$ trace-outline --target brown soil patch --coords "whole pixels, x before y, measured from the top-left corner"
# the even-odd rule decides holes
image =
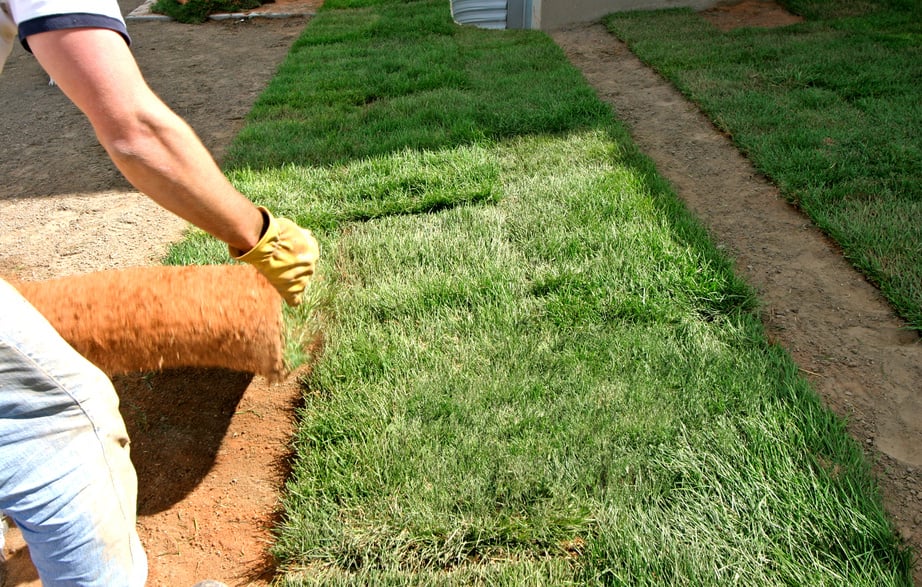
[[[763,295],[766,327],[791,353],[833,410],[849,418],[851,432],[866,446],[879,478],[886,505],[902,535],[919,549],[922,539],[922,492],[917,491],[922,464],[918,381],[922,381],[922,352],[916,335],[905,331],[875,290],[843,261],[837,250],[780,196],[703,116],[597,24],[554,32],[554,37],[603,98],[614,106],[641,146],[738,262],[738,269]],[[297,375],[273,387],[262,378],[220,370],[178,370],[116,377],[140,483],[139,528],[151,562],[151,586],[183,587],[209,577],[236,585],[268,585],[276,569],[268,551],[280,488],[286,477],[295,408],[301,399]],[[111,165],[82,116],[48,82],[32,58],[17,48],[0,81],[0,132],[6,139],[0,165],[0,273],[27,279],[43,279],[112,268],[155,264],[186,225],[132,190]],[[305,24],[305,18],[226,20],[193,26],[169,22],[129,22],[136,55],[152,87],[198,131],[206,145],[219,157],[241,126],[243,118]],[[38,586],[20,543],[6,550],[13,557],[11,586]],[[122,0],[125,13],[137,7],[137,0]]]
[[[273,0],[247,12],[249,16],[273,15],[280,14],[285,15],[292,14],[302,14],[307,15],[315,13],[318,8],[323,4],[322,0]]]
[[[301,395],[297,373],[275,386],[262,377],[215,369],[186,369],[114,377],[132,444],[132,457],[139,476],[139,531],[150,560],[150,586],[183,587],[209,577],[233,585],[268,585],[276,570],[267,549],[277,514],[279,493],[286,477],[296,407]],[[111,164],[82,114],[48,81],[34,59],[16,46],[0,80],[0,132],[5,139],[0,168],[0,274],[28,280],[49,279],[101,270],[156,264],[188,226],[133,190]],[[128,24],[137,60],[154,90],[193,126],[209,149],[219,158],[242,126],[244,117],[307,23],[307,17],[232,19],[192,26],[168,21],[131,20]],[[20,537],[14,530],[5,549],[9,557],[7,586],[34,587],[40,585]],[[279,1],[262,7],[312,13],[320,0]],[[126,15],[138,6],[138,0],[121,0]]]
[[[737,1],[732,0],[721,2],[711,9],[700,12],[701,16],[711,22],[721,30],[726,31],[743,27],[772,27],[783,26],[803,22],[803,18],[789,12],[772,0],[747,0]]]

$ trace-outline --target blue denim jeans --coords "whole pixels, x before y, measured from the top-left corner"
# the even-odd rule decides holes
[[[12,518],[21,530],[44,587],[141,587],[147,579],[147,561],[136,531],[137,478],[129,457],[129,441],[113,386],[106,375],[76,352],[15,289],[0,279],[0,483],[0,511]]]

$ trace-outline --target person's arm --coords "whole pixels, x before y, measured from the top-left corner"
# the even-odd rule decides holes
[[[310,232],[283,218],[274,219],[265,208],[258,208],[230,184],[194,131],[156,96],[146,83],[123,37],[110,29],[78,28],[37,33],[28,37],[29,48],[60,89],[88,116],[100,142],[118,168],[133,186],[165,208],[227,243],[233,256],[254,266],[262,272],[290,304],[299,304],[302,290],[313,273],[319,250]]]
[[[38,61],[59,87],[89,119],[100,142],[118,168],[132,185],[164,207],[239,250],[249,250],[258,242],[263,226],[263,218],[258,209],[231,185],[192,129],[160,100],[147,85],[124,39],[112,30],[83,28],[44,32],[28,37],[29,46]]]

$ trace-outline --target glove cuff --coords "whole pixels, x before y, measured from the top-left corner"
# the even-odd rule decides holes
[[[264,223],[261,236],[259,241],[253,248],[246,252],[228,245],[228,249],[231,257],[238,261],[249,262],[255,258],[264,247],[278,235],[278,227],[275,219],[266,207],[260,206],[257,209],[262,213]]]

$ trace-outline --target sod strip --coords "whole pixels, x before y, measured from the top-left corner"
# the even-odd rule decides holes
[[[782,191],[841,246],[846,257],[878,285],[897,311],[916,329],[922,326],[922,223],[908,220],[922,216],[922,108],[918,89],[922,76],[922,3],[886,1],[856,3],[836,1],[819,2],[789,1],[813,20],[777,29],[749,28],[723,33],[689,10],[614,14],[605,21],[612,32],[627,42],[635,54],[662,73],[701,108]]]
[[[332,2],[309,25],[235,144],[231,175],[239,186],[309,226],[316,221],[325,253],[314,314],[326,343],[305,381],[305,398],[275,551],[287,585],[760,584],[908,585],[910,559],[892,532],[859,448],[815,397],[786,353],[766,343],[749,290],[733,276],[729,265],[549,38],[537,32],[487,31],[452,25],[447,4],[440,2]],[[442,204],[425,206],[430,188]]]

